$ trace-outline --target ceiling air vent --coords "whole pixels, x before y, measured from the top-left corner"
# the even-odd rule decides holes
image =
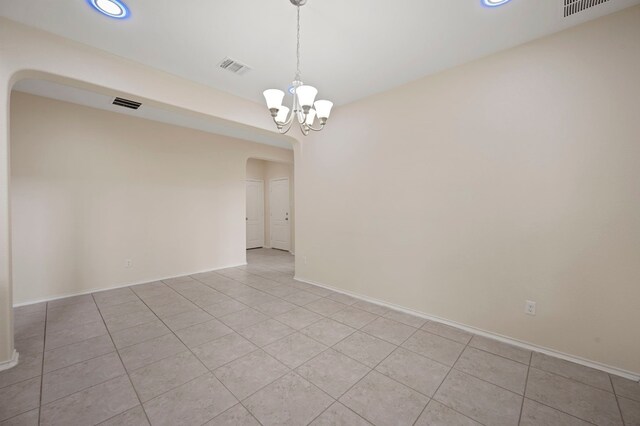
[[[131,109],[137,110],[142,104],[139,102],[134,101],[118,97],[117,97],[113,100],[112,104],[115,105]]]
[[[233,73],[237,75],[243,75],[251,69],[247,65],[233,59],[226,57],[219,65],[220,68],[228,71]]]
[[[583,11],[590,8],[610,1],[611,0],[564,0],[564,17],[567,17]]]

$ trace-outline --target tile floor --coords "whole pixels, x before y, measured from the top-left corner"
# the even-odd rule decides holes
[[[293,257],[283,252],[262,249],[248,252],[249,265],[17,308],[15,312],[16,345],[20,353],[20,365],[0,374],[0,425],[278,425],[636,425],[640,425],[640,384],[541,354],[531,352],[293,280]]]

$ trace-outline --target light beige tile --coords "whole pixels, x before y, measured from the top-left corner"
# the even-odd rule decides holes
[[[591,368],[540,353],[534,352],[531,361],[531,366],[535,368],[556,374],[588,385],[593,386],[606,391],[613,392],[611,381],[608,374],[602,371]]]
[[[338,312],[346,308],[348,306],[346,305],[327,298],[321,298],[306,305],[305,308],[324,316],[329,316]]]
[[[346,325],[330,319],[328,317],[300,330],[300,332],[328,346],[332,346],[355,332],[355,329]]]
[[[96,293],[92,293],[96,304],[101,308],[113,305],[140,300],[136,294],[129,288],[120,288]]]
[[[451,368],[402,348],[398,348],[375,368],[377,371],[429,397],[433,395],[445,378]]]
[[[6,420],[26,412],[34,409],[38,407],[40,400],[40,389],[41,377],[37,377],[14,384],[8,386],[0,389],[0,421]]]
[[[257,305],[275,301],[280,299],[276,298],[276,297],[261,291],[254,290],[253,292],[243,295],[236,297],[238,301],[248,306],[253,307]]]
[[[330,318],[354,328],[359,329],[363,327],[378,318],[377,316],[365,311],[350,306],[342,310],[341,310],[330,316]]]
[[[427,397],[377,372],[373,371],[360,381],[343,396],[338,400],[344,405],[375,425],[386,426],[412,425],[419,416],[429,400]]]
[[[348,295],[336,292],[332,292],[326,296],[327,298],[343,304],[349,306],[353,305],[358,302],[358,299]]]
[[[623,397],[618,398],[620,408],[625,425],[640,425],[640,402],[631,400]]]
[[[44,357],[44,372],[46,373],[78,363],[93,358],[110,353],[115,352],[115,348],[109,335],[105,335],[94,338],[85,340],[75,344],[65,346],[45,352]]]
[[[391,310],[384,315],[387,318],[403,323],[403,324],[411,326],[415,328],[419,328],[427,322],[422,318],[402,312],[398,311]]]
[[[361,332],[356,332],[335,345],[333,348],[354,359],[374,369],[374,367],[396,349],[395,345]]]
[[[530,361],[532,353],[531,351],[511,345],[492,339],[477,335],[474,335],[469,343],[469,346],[513,360],[528,365]]]
[[[473,336],[473,334],[457,328],[440,323],[432,321],[428,321],[420,328],[423,330],[455,341],[466,345],[470,341]]]
[[[284,298],[285,300],[300,306],[303,306],[320,299],[318,295],[304,291],[300,291],[289,295]]]
[[[611,378],[616,394],[636,401],[640,402],[640,383],[635,381],[624,378],[617,376],[611,375]]]
[[[175,333],[182,341],[186,345],[191,348],[208,342],[233,332],[231,329],[216,319],[204,323],[198,324],[182,329],[175,331]]]
[[[255,309],[271,317],[279,315],[289,311],[296,308],[296,305],[283,300],[278,299],[255,306],[254,309]]]
[[[291,369],[295,368],[327,349],[326,346],[300,333],[295,333],[281,339],[264,347],[265,352],[266,352]]]
[[[365,301],[359,301],[352,305],[352,306],[356,308],[361,309],[376,315],[383,316],[390,312],[390,309],[380,305],[373,303]]]
[[[476,377],[494,384],[516,393],[523,395],[527,376],[528,367],[523,364],[495,355],[473,348],[467,347],[456,363],[454,368]]]
[[[105,318],[104,321],[110,333],[112,333],[129,328],[155,321],[158,319],[154,313],[147,309],[136,312],[110,318]]]
[[[101,318],[99,321],[79,324],[73,327],[55,332],[47,332],[45,349],[49,350],[72,344],[95,337],[107,334],[107,330]]]
[[[303,308],[297,308],[290,311],[280,315],[276,316],[275,319],[297,330],[304,328],[322,319],[323,317],[316,313]]]
[[[237,331],[250,326],[269,319],[270,318],[258,311],[249,308],[218,318],[228,326]]]
[[[44,375],[42,382],[42,403],[46,404],[92,386],[102,383],[125,374],[125,370],[117,354],[111,353],[63,368]]]
[[[256,419],[245,409],[243,405],[238,404],[216,417],[204,426],[260,426]]]
[[[465,346],[465,345],[444,338],[421,330],[418,330],[406,341],[401,345],[405,348],[444,364],[451,366],[455,363]]]
[[[191,311],[162,319],[165,325],[173,331],[175,331],[212,320],[214,317],[206,312],[202,310],[195,310]]]
[[[140,404],[128,377],[124,375],[73,394],[42,407],[41,418],[41,425],[58,425],[62,426],[98,424],[132,408]]]
[[[236,312],[249,308],[247,306],[235,300],[231,299],[230,300],[219,303],[210,306],[202,307],[205,311],[217,318]]]
[[[158,306],[151,307],[152,311],[161,319],[176,315],[182,313],[192,311],[196,311],[200,309],[200,307],[186,299],[185,299]]]
[[[319,389],[295,373],[290,373],[251,396],[243,403],[252,414],[265,426],[274,425],[306,425],[332,404],[333,400]]]
[[[256,346],[236,333],[232,333],[210,342],[196,347],[192,349],[195,355],[211,370],[213,370],[239,358],[258,349]]]
[[[371,424],[339,402],[335,402],[309,425],[312,426],[370,426]]]
[[[213,371],[217,378],[240,400],[244,399],[265,386],[286,374],[289,370],[288,368],[261,350],[257,350]]]
[[[399,345],[412,335],[417,330],[414,328],[406,325],[383,317],[379,317],[361,329],[364,332],[394,344]]]
[[[567,426],[588,426],[591,424],[577,418],[544,405],[538,403],[532,400],[525,398],[522,410],[520,426],[540,426],[544,425]]]
[[[295,370],[300,376],[314,384],[334,398],[338,398],[348,390],[352,386],[365,376],[371,369],[364,365],[332,349],[329,349],[308,361]]]
[[[469,418],[434,400],[431,400],[428,404],[424,411],[416,422],[414,426],[481,426],[481,424]]]
[[[143,311],[148,311],[149,309],[140,299],[119,304],[104,306],[100,308],[100,312],[105,319]]]
[[[520,411],[522,403],[522,397],[504,389],[453,369],[449,374],[434,396],[435,400],[483,424],[500,426],[505,425],[518,425]]]
[[[100,423],[100,426],[150,426],[142,406],[137,406],[106,421],[107,422]]]
[[[76,296],[68,297],[47,302],[47,309],[54,309],[62,306],[66,306],[70,305],[87,303],[88,304],[94,304],[94,301],[92,295],[80,295]]]
[[[187,350],[186,346],[173,334],[167,334],[120,350],[120,355],[125,366],[129,372],[133,371],[139,368],[152,363]]]
[[[121,349],[159,337],[172,333],[159,319],[151,322],[112,333],[111,336],[115,345],[119,349]]]
[[[19,353],[19,361],[17,365],[7,370],[0,371],[0,388],[2,388],[29,379],[40,376],[42,373],[43,354],[42,349],[43,343],[41,337],[37,337],[23,341],[16,342],[16,349]]]
[[[139,396],[143,403],[167,391],[190,381],[206,373],[208,369],[190,352],[183,352],[181,353],[161,360],[136,370],[130,374],[131,381]]]
[[[39,422],[39,409],[35,409],[22,414],[21,414],[10,419],[4,421],[0,421],[0,426],[38,426]]]
[[[597,424],[618,425],[622,424],[616,400],[613,394],[569,379],[534,368],[530,368],[526,391],[526,397],[574,416],[586,421]]]
[[[260,347],[262,347],[274,342],[294,333],[295,333],[295,330],[273,319],[268,320],[238,331],[238,333]]]

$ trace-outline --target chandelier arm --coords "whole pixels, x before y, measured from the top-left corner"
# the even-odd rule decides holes
[[[321,124],[319,128],[315,128],[311,126],[307,125],[307,127],[308,129],[313,131],[318,132],[322,130],[323,130],[324,126],[324,124]]]
[[[307,126],[303,123],[299,123],[300,129],[304,136],[307,136],[309,133],[308,126]]]

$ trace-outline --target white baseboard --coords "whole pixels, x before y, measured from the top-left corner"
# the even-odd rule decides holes
[[[337,288],[295,276],[295,280],[320,287],[350,296],[365,301],[422,318],[428,320],[441,323],[450,326],[475,334],[525,349],[538,352],[585,366],[603,371],[615,375],[627,378],[634,381],[640,381],[640,373],[633,372],[576,356],[568,354],[549,348],[544,347],[531,343],[459,323],[431,315],[356,293]]]
[[[61,299],[69,297],[84,295],[94,293],[112,290],[126,287],[175,278],[202,273],[211,272],[219,270],[248,265],[245,261],[244,263],[240,263],[194,272],[186,273],[174,276],[158,278],[137,282],[133,282],[125,284],[119,284],[115,286],[105,288],[103,287],[80,291],[81,292],[72,292],[40,299],[33,300],[12,305],[14,308],[24,306]]]
[[[9,369],[17,365],[18,363],[19,357],[19,353],[14,349],[11,359],[8,360],[3,362],[0,362],[0,371],[8,370]]]

